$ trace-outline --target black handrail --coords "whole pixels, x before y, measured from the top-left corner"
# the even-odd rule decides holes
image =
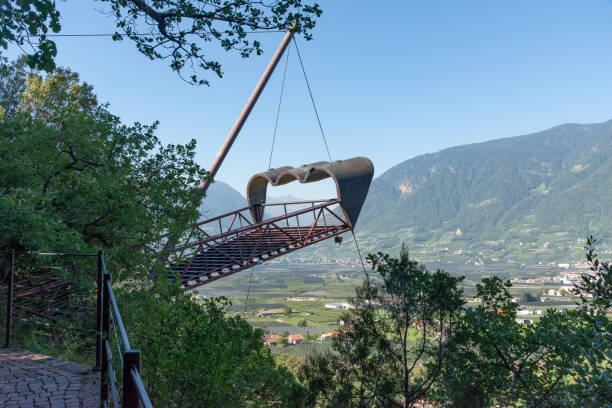
[[[121,407],[128,408],[136,407],[153,408],[153,406],[140,376],[140,351],[132,349],[120,313],[112,287],[112,279],[106,268],[102,250],[98,255],[99,264],[99,279],[102,289],[99,294],[98,304],[102,306],[98,321],[99,325],[101,352],[101,406],[108,407],[110,402],[114,407],[118,407],[121,399]],[[113,355],[111,349],[111,321],[113,321],[115,328],[119,333],[123,347],[123,352],[118,344],[123,371],[121,391],[121,398],[119,396],[119,387],[116,383],[115,371],[113,367]],[[109,400],[109,390],[111,395],[112,400]]]
[[[133,382],[139,394],[142,401],[142,405],[146,407],[151,407],[153,406],[148,396],[148,395],[138,371],[134,367],[130,372]]]

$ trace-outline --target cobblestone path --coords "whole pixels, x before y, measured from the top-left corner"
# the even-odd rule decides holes
[[[99,407],[99,372],[94,372],[91,367],[86,366],[20,350],[0,348],[0,407],[7,408],[45,407],[56,408]]]

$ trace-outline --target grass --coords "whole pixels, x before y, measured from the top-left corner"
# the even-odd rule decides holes
[[[95,366],[95,334],[93,330],[84,334],[80,332],[68,329],[57,328],[52,325],[43,325],[31,323],[26,323],[15,320],[13,326],[12,347],[29,351],[39,354],[91,366]],[[4,327],[0,330],[0,334],[3,344],[6,335]]]

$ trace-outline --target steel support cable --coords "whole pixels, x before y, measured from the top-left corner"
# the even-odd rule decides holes
[[[268,168],[271,169],[271,164],[277,131],[282,101],[285,83],[288,64],[290,49],[288,46],[286,53],[286,58],[283,76],[282,79],[280,95],[278,105],[276,118],[270,154]]]
[[[369,275],[365,267],[365,264],[359,247],[356,238],[355,234],[353,230],[351,230],[351,231],[354,241],[360,260],[362,268],[364,272],[366,279],[366,281],[369,286],[370,281],[369,279]]]
[[[246,298],[245,303],[245,308],[244,313],[246,316],[247,310],[249,297],[250,293],[254,267],[252,266],[251,268],[249,284]]]
[[[305,80],[314,110],[318,123],[323,140],[330,162],[332,161],[330,151],[326,139],[321,122],[315,102],[309,83],[303,63],[295,37],[293,37],[293,41],[297,52],[300,64]]]

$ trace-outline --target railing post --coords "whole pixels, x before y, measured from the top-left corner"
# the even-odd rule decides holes
[[[11,346],[12,328],[12,311],[13,301],[14,279],[14,265],[15,253],[14,249],[9,249],[9,269],[8,282],[7,305],[7,311],[6,334],[6,339],[4,347],[7,348]]]
[[[102,349],[102,337],[103,303],[103,290],[104,280],[103,264],[103,260],[104,254],[102,250],[98,251],[97,262],[98,271],[97,288],[96,328],[96,362],[95,369],[101,369]]]
[[[140,350],[126,350],[123,354],[123,394],[122,408],[137,408],[140,404],[140,399],[136,385],[133,380],[131,373],[132,369],[136,369],[136,371],[140,372]]]
[[[286,203],[283,204],[284,210],[284,215],[286,218],[286,227],[289,228],[289,220],[288,222],[289,218],[287,216],[287,207]]]
[[[101,373],[101,388],[100,393],[102,407],[107,400],[108,402],[109,386],[108,370],[109,358],[113,358],[107,354],[106,342],[110,342],[110,298],[109,287],[111,283],[111,275],[108,273],[104,273],[103,280],[103,293],[102,297],[103,301],[102,328],[102,350]],[[109,346],[107,350],[111,350]]]

